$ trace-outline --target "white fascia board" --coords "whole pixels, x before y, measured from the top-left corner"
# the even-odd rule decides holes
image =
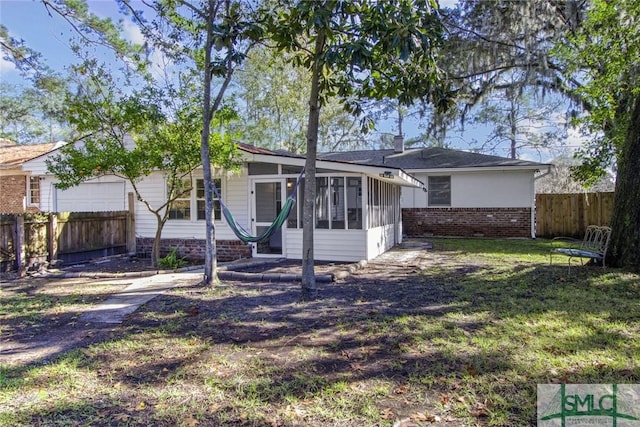
[[[316,168],[336,170],[341,172],[354,173],[360,173],[397,185],[413,187],[424,187],[423,183],[408,173],[401,169],[380,166],[360,165],[355,163],[339,162],[320,160],[316,160]],[[243,152],[243,160],[250,161],[270,163],[276,163],[304,167],[307,159],[294,157],[274,155],[269,155]],[[382,176],[386,172],[390,172],[389,176]]]
[[[249,162],[259,162],[266,163],[283,164],[297,166],[305,166],[305,158],[301,158],[285,156],[253,153],[243,152],[242,160]]]
[[[530,171],[534,172],[543,169],[547,170],[552,166],[548,164],[542,164],[539,166],[505,166],[499,167],[495,166],[489,167],[483,167],[479,166],[477,167],[455,168],[442,168],[420,169],[407,169],[408,172],[413,174],[417,173],[440,174],[450,174],[458,172],[491,172],[526,171]]]

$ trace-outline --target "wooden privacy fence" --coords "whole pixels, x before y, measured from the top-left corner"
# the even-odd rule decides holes
[[[135,252],[135,235],[132,212],[126,211],[112,212],[9,214],[0,215],[0,272],[16,270],[22,273],[27,268],[51,261],[60,260],[66,263],[81,261],[102,256]]]
[[[588,225],[610,225],[613,210],[614,192],[597,193],[555,194],[536,194],[536,236],[541,237],[571,236],[576,237],[582,237]]]

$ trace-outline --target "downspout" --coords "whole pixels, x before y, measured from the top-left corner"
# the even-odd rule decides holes
[[[536,240],[535,223],[535,214],[536,206],[535,202],[536,198],[535,187],[535,181],[548,175],[551,173],[551,167],[554,165],[549,165],[546,172],[542,173],[541,175],[535,176],[535,172],[540,172],[537,169],[534,173],[534,178],[532,182],[533,190],[534,197],[532,202],[531,215],[531,238]]]

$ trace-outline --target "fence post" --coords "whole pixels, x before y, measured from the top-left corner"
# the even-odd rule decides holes
[[[127,244],[127,251],[129,255],[136,255],[136,243],[135,220],[135,201],[133,192],[128,192],[128,211],[126,228],[127,238],[126,236]]]
[[[55,263],[58,258],[58,228],[57,213],[49,213],[48,232],[49,239],[48,244],[49,260],[50,264]]]
[[[24,221],[24,217],[21,213],[16,216],[16,237],[15,241],[16,259],[16,265],[19,277],[24,277],[26,262],[25,238]]]

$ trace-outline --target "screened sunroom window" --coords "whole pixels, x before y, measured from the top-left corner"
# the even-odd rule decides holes
[[[330,180],[331,183],[330,188],[330,193],[331,203],[330,207],[331,225],[331,229],[345,229],[345,200],[344,177],[332,177]]]
[[[248,164],[248,175],[278,175],[278,164],[268,163],[255,162]]]
[[[362,182],[360,177],[347,177],[347,191],[346,195],[347,205],[348,227],[350,229],[362,229]]]
[[[368,209],[369,228],[373,228],[393,224],[395,220],[394,209],[398,192],[397,188],[391,184],[372,178],[368,178],[368,186],[369,190],[368,198],[369,202]]]
[[[315,211],[316,223],[315,225],[317,229],[329,229],[329,194],[328,177],[318,177],[316,180],[316,196]]]
[[[301,212],[302,199],[303,191],[301,193],[301,189],[303,189],[304,181],[301,181],[298,189],[296,190],[299,192],[296,199],[296,205],[294,208],[293,212],[291,212],[287,219],[287,228],[298,228],[298,209]],[[297,179],[293,178],[287,178],[286,183],[287,192],[287,196],[290,196],[292,191],[295,186]]]
[[[362,179],[358,177],[330,176],[330,177],[316,177],[315,229],[334,229],[338,230],[363,228],[362,189]],[[303,228],[304,180],[299,183],[296,206],[287,221],[287,228]],[[295,184],[296,179],[288,177],[287,182],[288,193]]]

